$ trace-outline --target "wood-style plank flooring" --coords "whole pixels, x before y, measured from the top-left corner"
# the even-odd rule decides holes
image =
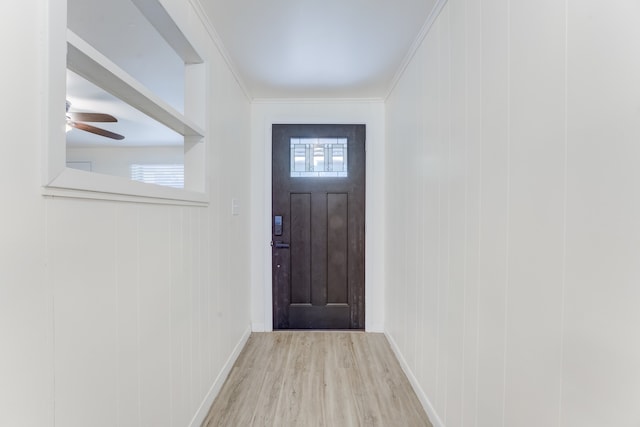
[[[212,406],[202,427],[276,426],[283,427],[329,426],[334,427],[367,426],[393,427],[432,426],[392,351],[384,335],[359,332],[293,332],[254,333],[241,353],[222,389]]]

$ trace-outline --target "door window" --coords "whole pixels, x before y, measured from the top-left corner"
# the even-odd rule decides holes
[[[347,144],[348,138],[343,138],[291,138],[290,142],[291,160],[290,177],[348,177],[347,160]]]

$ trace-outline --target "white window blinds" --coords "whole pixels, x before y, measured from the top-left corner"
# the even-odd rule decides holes
[[[131,172],[131,179],[137,181],[154,184],[178,188],[184,188],[184,164],[132,164],[130,168]]]

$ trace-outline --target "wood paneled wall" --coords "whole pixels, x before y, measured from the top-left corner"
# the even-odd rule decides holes
[[[640,7],[637,2],[556,1],[520,2],[505,0],[449,0],[387,101],[386,331],[434,413],[445,426],[634,426],[640,422],[637,399],[640,394],[640,342],[638,335],[640,292],[640,231],[639,120],[640,76]]]
[[[250,103],[212,40],[199,46],[208,62],[210,77],[207,89],[207,149],[209,206],[199,207],[52,197],[43,196],[40,180],[45,144],[43,90],[46,86],[45,11],[49,3],[30,0],[5,10],[9,22],[0,30],[2,51],[12,56],[15,66],[0,73],[5,108],[1,120],[6,130],[0,152],[6,163],[1,172],[2,208],[0,219],[0,426],[180,426],[199,425],[208,411],[212,387],[224,380],[223,370],[250,330],[249,261],[249,189]],[[191,15],[190,26],[199,22],[188,1],[162,2]],[[239,216],[231,215],[231,198],[239,202]]]

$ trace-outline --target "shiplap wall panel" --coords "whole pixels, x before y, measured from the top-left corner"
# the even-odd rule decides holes
[[[466,178],[466,244],[465,263],[464,322],[462,392],[462,425],[475,425],[477,417],[477,404],[479,333],[478,325],[479,307],[480,239],[480,210],[482,201],[481,192],[483,165],[482,134],[483,118],[482,61],[482,22],[477,18],[482,13],[482,3],[475,0],[466,0],[465,11],[466,30],[465,34],[466,54],[465,59],[466,125],[465,134],[467,151],[466,156],[467,171]]]
[[[413,221],[418,219],[421,214],[419,208],[420,198],[415,196],[419,193],[420,182],[415,176],[415,171],[409,171],[417,167],[419,160],[416,155],[412,159],[407,158],[407,162],[409,173],[402,197],[406,200],[403,207],[405,211],[405,221]],[[418,271],[417,254],[419,250],[419,241],[412,241],[410,245],[406,247],[403,255],[407,268],[407,272],[406,279],[408,283],[416,283],[420,278]],[[417,360],[419,342],[415,337],[419,333],[417,319],[406,336],[407,342],[411,350],[407,355],[408,360]],[[413,307],[412,311],[419,306],[420,292],[416,287],[410,287],[407,295]],[[418,134],[418,129],[410,129],[411,135],[406,142],[406,148],[407,152],[416,152],[417,146],[415,142]],[[412,113],[406,117],[407,122],[412,122],[418,115],[419,104],[416,101]],[[416,228],[412,231],[417,234],[421,233],[420,226],[416,223]]]
[[[166,209],[159,211],[153,206],[140,206],[139,211],[139,219],[138,227],[139,241],[140,297],[139,301],[140,351],[140,359],[145,362],[141,364],[140,379],[141,407],[141,425],[168,426],[171,420],[171,336],[170,332],[171,320],[171,256],[170,235],[169,214]]]
[[[440,206],[439,199],[439,189],[440,183],[437,177],[444,168],[437,143],[440,137],[438,106],[437,102],[426,102],[434,97],[429,94],[436,94],[438,89],[438,79],[439,71],[437,67],[427,66],[428,61],[438,56],[438,37],[428,37],[425,41],[424,53],[419,52],[421,64],[420,73],[425,76],[422,83],[424,87],[421,98],[424,105],[424,122],[422,134],[427,143],[420,145],[423,152],[423,161],[419,169],[420,179],[424,184],[424,192],[421,196],[425,201],[425,211],[423,216],[425,224],[424,245],[423,273],[420,277],[424,295],[420,310],[423,314],[422,322],[418,327],[420,334],[417,338],[423,342],[423,354],[419,359],[422,363],[425,374],[424,383],[429,396],[435,396],[438,382],[438,355],[437,351],[439,335],[438,320],[438,286],[424,286],[428,283],[437,283],[439,276]],[[388,294],[392,294],[390,287]]]
[[[116,361],[117,373],[117,393],[118,403],[117,410],[118,426],[138,426],[140,411],[140,380],[141,360],[139,356],[139,348],[140,326],[138,320],[138,309],[140,302],[140,289],[139,264],[140,250],[138,229],[139,211],[135,205],[123,204],[115,206],[114,213],[115,244],[114,251],[115,258],[117,310],[116,327],[117,341],[116,345],[117,357]]]
[[[209,295],[211,288],[206,284],[211,283],[207,264],[209,239],[207,238],[209,232],[206,214],[202,210],[194,212],[195,216],[194,221],[196,225],[195,235],[196,241],[195,245],[198,249],[197,264],[197,282],[199,285],[199,298],[198,302],[199,312],[199,322],[200,326],[199,335],[199,340],[202,346],[200,356],[198,361],[200,369],[199,373],[201,380],[200,389],[202,394],[206,394],[209,388],[215,379],[212,374],[212,366],[209,362],[211,355],[212,347],[216,344],[207,338],[212,336],[208,313],[209,309]]]
[[[203,237],[208,225],[207,209],[122,204],[110,202],[55,200],[49,202],[49,220],[52,227],[50,238],[51,279],[56,286],[56,390],[59,422],[69,426],[90,423],[98,410],[114,417],[104,416],[105,424],[116,425],[116,416],[122,425],[182,425],[190,421],[229,354],[221,353],[219,360],[213,359],[214,349],[221,347],[218,341],[209,342],[211,331],[223,332],[214,325],[220,320],[217,291],[211,290],[207,260],[209,242],[220,243]],[[238,287],[226,285],[226,297],[238,304],[247,296],[247,291],[237,292]],[[86,409],[76,410],[77,402],[99,383],[98,397],[87,399]],[[233,343],[237,336],[226,332],[227,342]],[[232,274],[228,269],[228,283],[233,283]],[[227,316],[233,315],[233,308],[229,306]],[[241,328],[236,325],[231,331],[237,333]],[[239,240],[236,250],[244,243]],[[84,345],[77,346],[80,338]]]
[[[57,420],[65,425],[93,423],[96,411],[105,412],[104,423],[114,425],[117,416],[121,425],[173,425],[188,423],[214,380],[210,360],[216,343],[205,343],[209,320],[216,318],[208,313],[210,299],[204,298],[208,274],[205,239],[200,236],[207,223],[206,210],[199,208],[162,207],[151,205],[133,205],[104,202],[56,200],[49,202],[51,280],[56,285],[56,370]],[[87,391],[98,385],[95,396],[87,400],[86,409],[75,408]]]
[[[467,70],[466,27],[466,3],[462,1],[452,3],[449,9],[447,31],[450,39],[449,55],[450,119],[448,126],[450,135],[449,160],[449,191],[450,196],[449,207],[450,228],[448,233],[449,247],[449,280],[448,301],[457,303],[447,305],[446,332],[447,369],[446,392],[446,408],[444,414],[448,424],[452,426],[461,425],[463,416],[464,332],[465,309],[466,261],[467,229],[466,225],[467,211],[467,170],[468,166],[467,125],[467,95],[466,74]]]
[[[190,373],[192,405],[196,402],[195,396],[200,395],[205,392],[202,388],[202,381],[200,361],[202,354],[202,346],[200,332],[201,327],[200,322],[200,306],[199,308],[201,282],[199,282],[198,267],[198,256],[199,250],[196,234],[199,230],[198,224],[194,221],[195,212],[188,210],[185,213],[183,224],[183,233],[185,244],[185,251],[184,255],[186,267],[184,270],[184,282],[183,286],[187,293],[188,299],[188,305],[190,312],[189,319],[190,317],[188,333],[191,337],[190,344]],[[192,411],[196,408],[191,407]]]
[[[211,81],[208,91],[211,118],[206,153],[209,166],[208,189],[210,200],[208,207],[191,207],[160,204],[51,198],[45,200],[46,207],[48,276],[53,292],[55,370],[51,375],[55,378],[56,426],[187,426],[207,413],[206,402],[215,383],[224,379],[220,375],[249,328],[249,277],[247,257],[249,240],[248,205],[244,203],[239,216],[231,216],[231,197],[244,201],[249,199],[250,172],[244,160],[248,157],[250,105],[219,53],[213,47],[209,53]]]
[[[640,175],[638,171],[640,128],[638,117],[640,54],[639,4],[624,0],[603,8],[599,2],[551,1],[531,3],[502,0],[449,0],[387,101],[387,312],[387,331],[422,395],[445,426],[636,426],[640,421],[637,399],[640,394],[640,346],[637,334],[640,274],[637,244],[640,239]]]
[[[182,256],[187,239],[183,232],[183,220],[186,215],[185,209],[176,209],[171,211],[169,228],[171,241],[171,268],[172,272],[171,281],[171,296],[172,312],[171,335],[172,339],[171,360],[172,385],[171,390],[172,398],[172,420],[174,424],[179,420],[183,421],[188,418],[188,414],[193,410],[192,405],[190,369],[191,365],[190,337],[189,330],[190,307],[185,289],[188,282],[184,280],[180,273],[186,270],[188,259]]]
[[[91,424],[105,427],[116,423],[117,389],[116,345],[117,341],[115,320],[117,313],[116,272],[114,260],[115,239],[111,231],[115,222],[114,211],[101,204],[84,201],[52,200],[48,205],[50,279],[55,293],[55,367],[56,423],[60,425],[74,425]],[[87,394],[90,389],[93,397],[84,401],[83,405],[78,405],[78,396]],[[105,414],[96,420],[95,413]],[[102,384],[98,389],[91,384]]]
[[[438,322],[437,387],[435,399],[436,410],[441,414],[446,414],[447,408],[447,388],[449,361],[449,354],[447,350],[448,340],[448,331],[450,278],[451,252],[451,179],[452,175],[451,160],[451,122],[452,118],[451,109],[451,48],[449,8],[444,8],[441,13],[437,26],[438,48],[438,90],[439,138],[437,142],[437,155],[441,160],[442,169],[439,176],[439,229],[438,244],[439,248],[437,289],[438,293]]]
[[[480,19],[482,24],[482,70],[482,92],[483,96],[482,121],[482,144],[481,209],[475,214],[480,216],[480,256],[478,320],[479,346],[477,398],[478,402],[477,422],[479,426],[502,425],[504,390],[504,354],[506,295],[506,269],[508,245],[508,176],[509,172],[508,107],[508,51],[509,33],[507,0],[490,0],[483,3],[482,15],[473,19]]]
[[[640,69],[640,3],[633,1],[615,1],[603,8],[596,2],[569,1],[567,116],[568,135],[567,190],[567,238],[563,378],[563,403],[562,424],[570,426],[591,425],[634,426],[640,424],[640,407],[637,402],[640,396],[640,341],[638,332],[640,295],[640,221],[640,176],[638,166],[640,159],[639,81]]]
[[[505,385],[505,425],[525,425],[534,418],[546,425],[557,423],[560,406],[562,297],[564,234],[565,94],[565,4],[554,0],[546,0],[535,4],[515,2],[510,5],[510,111],[509,244],[508,289]]]

